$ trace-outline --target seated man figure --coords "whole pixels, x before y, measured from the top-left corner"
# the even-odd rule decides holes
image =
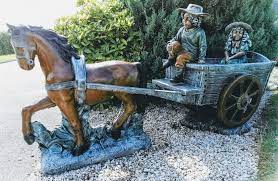
[[[186,9],[180,8],[178,9],[182,11],[183,22],[182,20],[184,26],[180,28],[178,32],[174,38],[168,42],[167,46],[167,50],[169,54],[168,60],[163,66],[163,70],[170,66],[175,64],[175,65],[178,70],[178,75],[171,80],[172,84],[173,83],[183,82],[183,71],[184,73],[186,63],[191,62],[205,63],[205,59],[207,47],[205,31],[200,27],[201,22],[202,18],[208,16],[208,13],[203,13],[203,9],[201,6],[193,4],[189,4]]]
[[[225,28],[225,32],[229,32],[228,39],[225,46],[225,57],[226,58],[221,61],[222,64],[230,64],[243,63],[247,63],[247,59],[246,54],[249,49],[251,46],[251,42],[249,38],[248,32],[249,32],[253,31],[252,27],[246,23],[242,22],[235,22],[230,24]]]

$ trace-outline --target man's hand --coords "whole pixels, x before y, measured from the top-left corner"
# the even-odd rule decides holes
[[[225,64],[228,64],[231,59],[231,57],[226,57],[225,60]]]
[[[201,60],[201,59],[197,62],[200,64],[205,64],[205,60]]]
[[[167,52],[171,52],[173,48],[172,43],[168,43],[166,47],[167,51]]]

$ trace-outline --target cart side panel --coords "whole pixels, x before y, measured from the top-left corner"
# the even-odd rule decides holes
[[[201,92],[194,96],[194,102],[188,102],[189,104],[196,105],[200,105],[202,104],[202,100],[204,96],[204,92],[203,94],[204,89],[204,85],[203,80],[205,75],[205,71],[203,71],[202,67],[201,69],[187,68],[184,75],[185,84],[192,86],[199,89],[200,91]],[[176,70],[175,66],[170,66],[170,67],[166,69],[165,79],[170,79],[174,78],[177,74],[177,68]],[[167,60],[162,60],[165,61]]]
[[[187,68],[184,75],[184,79],[186,84],[189,84],[195,87],[201,88],[199,89],[201,90],[196,100],[195,105],[202,105],[203,100],[205,96],[206,84],[207,71],[201,68],[202,69],[197,69]]]
[[[209,64],[187,64],[186,70],[184,75],[184,79],[186,84],[191,85],[201,90],[199,95],[197,96],[195,104],[200,106],[207,105],[217,105],[219,96],[221,92],[224,87],[238,76],[244,74],[248,74],[256,76],[260,80],[263,90],[265,90],[271,72],[276,62],[271,61],[264,56],[260,54],[253,52],[248,52],[248,58],[250,59],[250,63],[240,64],[230,64],[226,65],[220,64],[215,64],[221,60],[213,59],[208,59]],[[170,79],[176,76],[177,74],[176,68],[173,66],[166,69],[166,79]]]
[[[209,67],[209,71],[207,73],[205,77],[204,84],[204,97],[202,100],[202,104],[205,105],[209,104],[214,105],[216,105],[218,101],[219,96],[224,86],[225,86],[229,83],[236,77],[239,75],[246,74],[254,75],[255,76],[260,80],[263,90],[266,88],[269,77],[274,65],[274,63],[270,62],[263,62],[259,63],[242,64],[232,65],[223,65],[218,67]]]
[[[204,76],[204,72],[201,67],[196,69],[194,68],[187,68],[184,75],[184,79],[186,84],[191,85],[197,88],[203,88],[203,83],[202,81]],[[177,68],[174,66],[170,66],[170,67],[166,69],[165,79],[170,79],[174,78],[177,74]],[[167,60],[162,60],[165,61]]]

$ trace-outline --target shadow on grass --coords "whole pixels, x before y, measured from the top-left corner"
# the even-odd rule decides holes
[[[278,180],[278,92],[275,92],[270,99],[270,103],[267,108],[266,110],[265,119],[265,127],[263,131],[262,138],[262,140],[260,152],[259,171],[258,180],[268,180],[266,181],[274,180]]]

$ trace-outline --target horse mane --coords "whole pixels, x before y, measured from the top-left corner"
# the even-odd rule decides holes
[[[49,42],[52,47],[58,52],[62,59],[66,62],[71,63],[71,57],[73,56],[77,59],[79,59],[80,58],[77,53],[76,49],[69,44],[67,38],[61,35],[60,35],[53,31],[51,30],[41,28],[43,27],[31,26],[27,26],[28,30],[42,37]]]

